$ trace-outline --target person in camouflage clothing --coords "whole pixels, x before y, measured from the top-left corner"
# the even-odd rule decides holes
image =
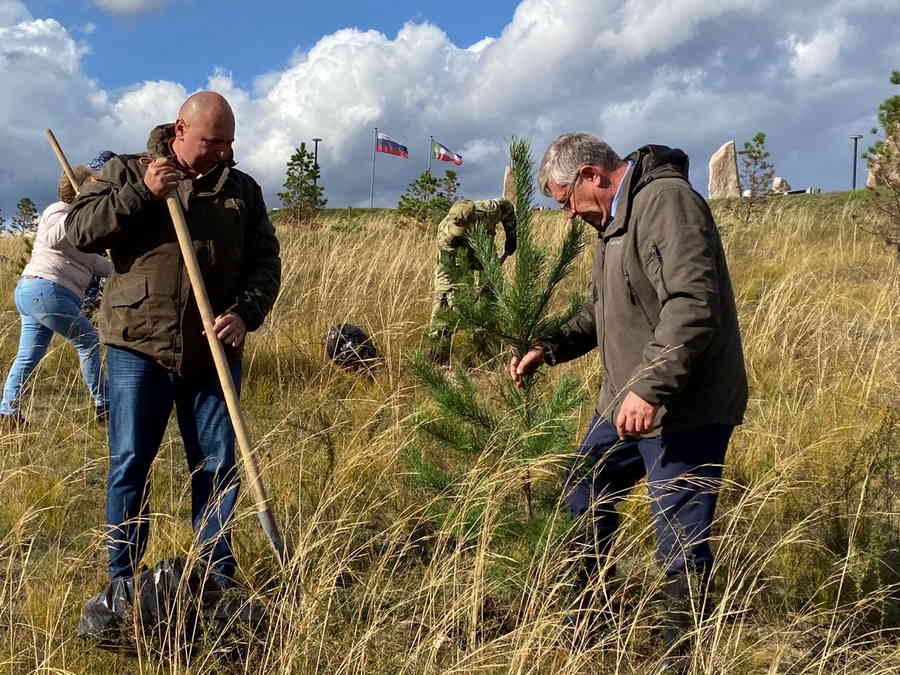
[[[467,241],[469,230],[476,223],[481,223],[491,237],[495,236],[497,223],[501,223],[505,233],[504,251],[501,262],[514,253],[517,247],[515,209],[509,199],[490,199],[477,201],[459,200],[452,205],[447,215],[439,224],[437,235],[438,257],[435,269],[433,289],[434,295],[429,334],[435,346],[435,350],[442,355],[448,351],[453,329],[440,314],[442,309],[453,306],[453,269],[459,255],[468,255],[469,269],[478,271],[480,266]]]

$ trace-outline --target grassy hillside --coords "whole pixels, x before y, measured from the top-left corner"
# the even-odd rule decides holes
[[[627,500],[619,545],[621,584],[609,589],[618,620],[594,642],[563,624],[565,550],[528,547],[495,548],[490,524],[468,540],[427,526],[428,497],[412,488],[402,454],[416,436],[411,417],[422,401],[404,366],[407,355],[419,348],[429,312],[434,250],[429,232],[388,212],[334,209],[302,229],[279,223],[284,259],[283,289],[268,323],[249,340],[242,400],[277,516],[295,553],[288,570],[279,571],[259,530],[245,490],[235,536],[243,581],[269,603],[272,626],[266,643],[253,646],[249,659],[224,666],[214,638],[190,655],[124,657],[93,650],[73,636],[82,603],[106,584],[102,535],[106,449],[104,431],[91,421],[89,399],[78,377],[76,353],[56,337],[26,400],[27,428],[0,436],[0,672],[113,673],[565,673],[650,672],[660,655],[651,638],[657,617],[652,595],[658,583],[646,497],[641,487]],[[747,421],[733,436],[716,528],[718,606],[701,626],[693,673],[886,673],[900,670],[900,507],[900,270],[890,250],[855,227],[846,195],[773,199],[754,223],[741,223],[737,201],[713,204],[723,232],[738,301],[751,389]],[[173,422],[155,464],[152,534],[146,561],[190,552],[190,498],[183,449]],[[371,333],[386,361],[371,380],[337,369],[322,354],[327,328],[348,319]],[[11,298],[22,241],[4,237],[0,243],[0,359],[7,370],[17,349],[18,321]],[[550,371],[580,376],[588,396],[578,418],[580,435],[590,419],[600,372],[596,355]],[[543,238],[555,241],[562,233],[560,213],[544,212],[539,219]],[[568,283],[571,291],[582,288],[590,272],[590,255],[585,253]],[[481,364],[484,387],[503,363]],[[497,493],[521,478],[498,475]],[[464,343],[453,358],[469,357]]]

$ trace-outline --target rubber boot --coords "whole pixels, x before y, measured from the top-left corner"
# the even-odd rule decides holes
[[[594,638],[609,625],[614,617],[613,609],[608,606],[609,593],[602,593],[601,585],[609,584],[616,575],[615,565],[604,569],[601,562],[603,557],[598,554],[593,542],[594,536],[592,531],[585,531],[577,534],[569,544],[569,554],[572,561],[570,571],[573,581],[573,592],[564,623],[573,628],[583,626]]]
[[[659,674],[668,673],[679,674],[688,672],[694,640],[691,634],[706,612],[710,587],[708,576],[704,574],[677,573],[666,578],[660,592],[663,608],[662,627],[660,639],[666,651],[654,673]]]

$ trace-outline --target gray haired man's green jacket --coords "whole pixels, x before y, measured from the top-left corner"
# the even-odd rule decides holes
[[[649,403],[660,405],[653,433],[681,430],[709,424],[740,425],[749,395],[734,295],[718,230],[705,200],[688,183],[688,158],[682,151],[661,146],[644,146],[625,159],[634,163],[624,180],[615,216],[597,238],[589,295],[580,313],[558,335],[544,345],[550,365],[571,360],[599,346],[605,373],[597,409],[607,420],[614,420],[624,395],[631,391]]]

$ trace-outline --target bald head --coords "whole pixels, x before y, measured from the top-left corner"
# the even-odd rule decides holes
[[[235,119],[231,108],[226,99],[216,92],[204,91],[191,95],[181,106],[175,128],[175,138],[172,147],[180,163],[186,168],[197,174],[205,174],[225,159],[230,159],[235,130]]]
[[[234,116],[230,105],[224,97],[214,91],[201,91],[192,95],[184,102],[179,110],[178,117],[186,121],[191,122],[204,117],[223,117],[230,120],[234,125]]]

